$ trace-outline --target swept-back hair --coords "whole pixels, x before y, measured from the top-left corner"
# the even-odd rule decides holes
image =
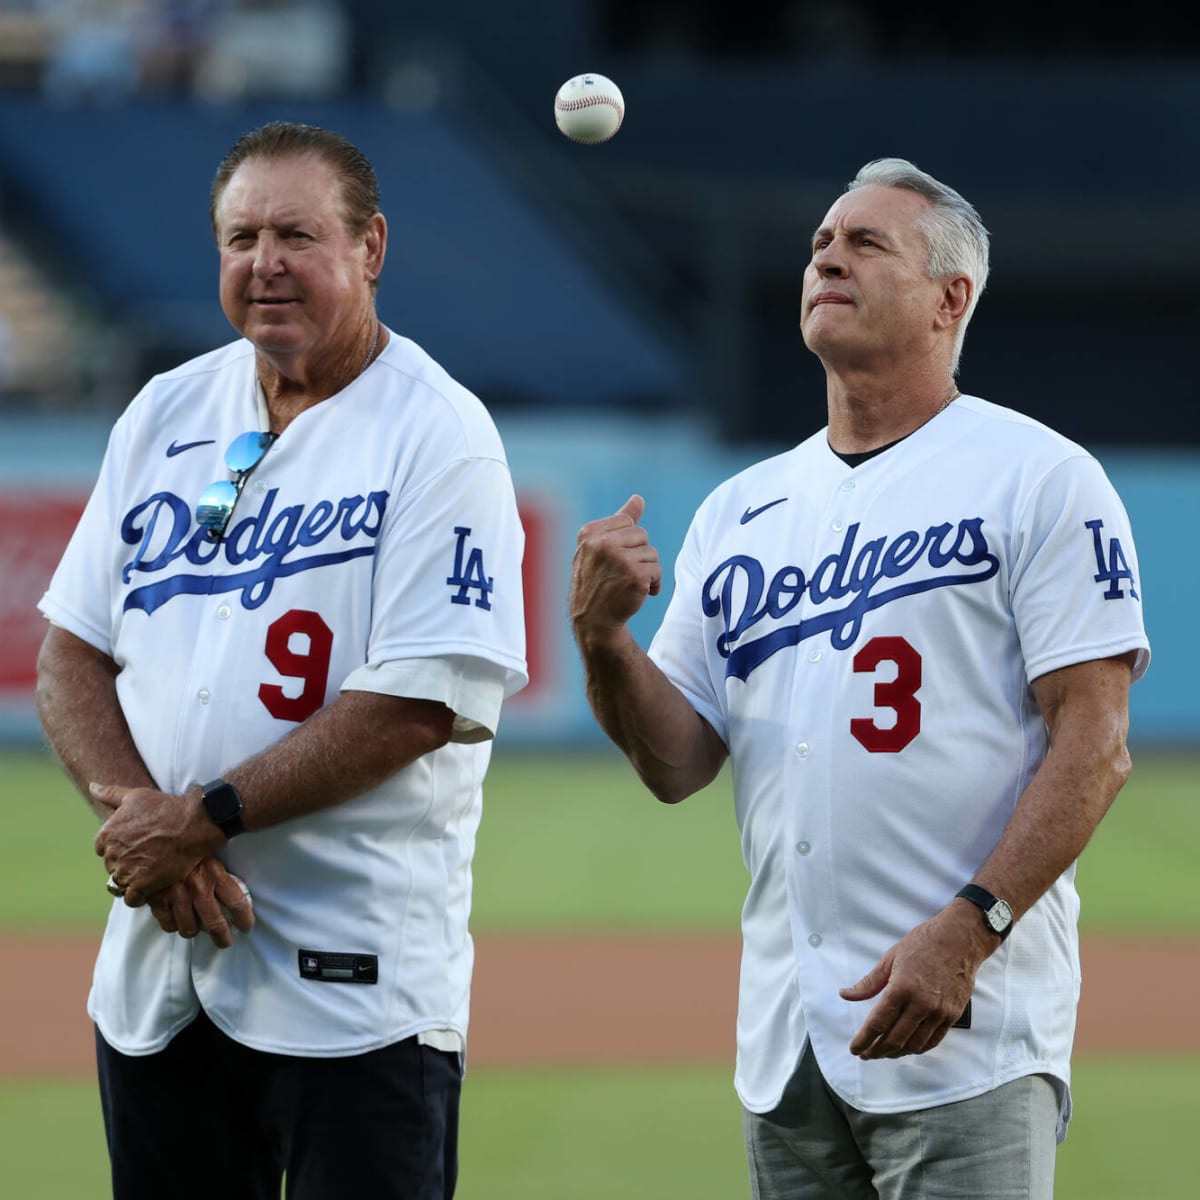
[[[846,192],[868,185],[904,188],[918,193],[929,201],[930,206],[917,221],[927,242],[927,273],[934,280],[961,274],[971,279],[973,287],[971,300],[956,329],[951,370],[956,374],[967,327],[986,284],[989,268],[989,235],[974,207],[956,191],[904,159],[883,157],[866,164],[846,187]]]
[[[291,157],[311,155],[327,163],[338,177],[341,187],[343,218],[348,229],[355,237],[362,237],[372,217],[379,209],[379,186],[373,167],[365,155],[352,143],[340,134],[317,127],[298,123],[276,121],[247,132],[236,141],[221,161],[213,181],[210,198],[210,221],[216,234],[216,211],[223,192],[239,166],[251,159],[274,160]]]

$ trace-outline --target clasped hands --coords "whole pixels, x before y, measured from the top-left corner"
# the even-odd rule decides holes
[[[227,839],[205,814],[199,800],[199,791],[176,796],[145,787],[132,788],[94,783],[89,786],[92,800],[110,813],[95,838],[94,849],[110,872],[110,887],[130,908],[148,905],[161,929],[189,939],[204,931],[219,949],[233,945],[233,928],[247,933],[255,925],[252,904],[237,880],[213,854]]]

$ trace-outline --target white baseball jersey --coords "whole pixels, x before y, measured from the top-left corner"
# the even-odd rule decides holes
[[[468,930],[472,861],[484,775],[502,700],[526,682],[521,566],[524,539],[501,440],[484,407],[413,343],[394,334],[379,358],[343,391],[300,414],[268,450],[240,497],[223,543],[214,544],[194,522],[193,505],[209,482],[227,478],[224,450],[239,434],[267,428],[252,344],[242,340],[152,379],[114,427],[96,488],[40,608],[50,619],[116,660],[118,696],[139,752],[160,789],[175,793],[213,779],[282,738],[345,689],[441,701],[456,713],[454,739],[356,800],[231,840],[220,856],[251,890],[257,925],[227,950],[161,932],[149,911],[114,903],[98,959],[88,1008],[107,1041],[126,1054],[154,1053],[203,1008],[225,1033],[261,1051],[331,1057],[366,1051],[430,1029],[466,1035],[473,950]]]
[[[1073,664],[1137,649],[1136,679],[1148,665],[1136,559],[1126,512],[1097,462],[1085,451],[1030,418],[966,395],[907,438],[852,470],[828,448],[826,431],[724,483],[699,508],[677,562],[675,592],[650,653],[730,750],[739,827],[751,883],[744,909],[736,1087],[746,1108],[757,1113],[775,1108],[808,1037],[827,1081],[850,1105],[874,1113],[912,1110],[971,1097],[1025,1074],[1046,1072],[1060,1081],[1063,1126],[1069,1113],[1069,1062],[1079,985],[1074,868],[1056,882],[979,970],[968,1029],[953,1029],[938,1048],[922,1056],[863,1062],[847,1049],[874,1002],[843,1002],[837,990],[858,982],[901,937],[943,908],[989,856],[1049,745],[1030,685],[1041,674]]]

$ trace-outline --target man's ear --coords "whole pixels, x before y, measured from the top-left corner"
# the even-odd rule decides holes
[[[364,237],[366,252],[365,268],[369,282],[377,281],[382,271],[386,254],[388,230],[386,220],[382,213],[376,212],[370,219]]]
[[[972,282],[966,275],[956,275],[947,280],[943,288],[941,299],[935,320],[935,328],[944,329],[956,324],[961,320],[968,310],[974,291]]]

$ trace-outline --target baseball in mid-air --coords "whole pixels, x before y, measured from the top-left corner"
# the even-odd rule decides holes
[[[607,141],[620,129],[624,115],[624,101],[621,91],[613,81],[600,74],[581,74],[568,79],[559,89],[555,98],[555,118],[558,129],[571,140],[581,143],[594,144]]]

